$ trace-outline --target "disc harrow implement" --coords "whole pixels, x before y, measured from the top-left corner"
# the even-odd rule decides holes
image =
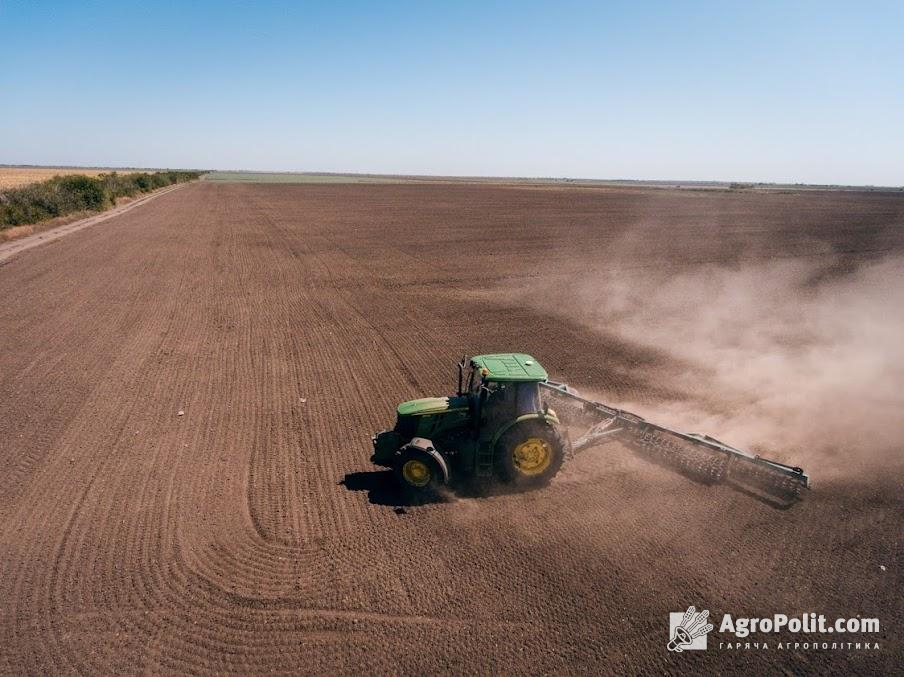
[[[736,448],[707,435],[696,433],[686,433],[648,421],[641,416],[581,397],[566,384],[547,380],[539,384],[549,399],[553,400],[562,419],[576,425],[590,426],[587,430],[571,444],[571,452],[575,454],[613,439],[617,439],[653,459],[676,469],[682,473],[706,483],[716,483],[726,480],[782,498],[799,498],[803,489],[810,489],[810,478],[801,468],[780,463]]]

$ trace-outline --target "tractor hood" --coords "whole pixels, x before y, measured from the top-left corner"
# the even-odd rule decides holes
[[[446,413],[453,410],[466,409],[468,405],[468,398],[464,396],[457,396],[453,397],[434,397],[417,399],[405,402],[398,405],[397,410],[399,416],[417,416]]]

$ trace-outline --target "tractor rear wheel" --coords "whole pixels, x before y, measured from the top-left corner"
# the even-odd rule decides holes
[[[503,434],[496,446],[496,468],[498,476],[503,481],[520,487],[529,488],[546,486],[558,472],[564,460],[566,443],[560,431],[554,426],[538,420],[531,420],[514,426]]]
[[[398,482],[404,491],[412,495],[429,495],[435,493],[443,481],[443,472],[436,460],[427,453],[421,450],[409,447],[403,449],[397,458],[394,467],[394,472]]]

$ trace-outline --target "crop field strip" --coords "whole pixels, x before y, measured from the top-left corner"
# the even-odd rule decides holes
[[[96,177],[102,174],[109,174],[113,172],[124,174],[135,172],[157,171],[155,170],[128,168],[93,168],[71,167],[32,167],[4,166],[0,165],[0,190],[15,188],[48,180],[57,176],[72,175],[81,175],[91,177]]]
[[[218,171],[213,171],[204,175],[204,181],[212,182],[241,183],[306,184],[390,184],[407,182],[407,178],[401,177],[349,174],[319,174],[313,173]]]
[[[626,221],[646,222],[655,212],[676,215],[681,237],[646,226],[650,257],[605,265],[687,267],[732,257],[732,242],[760,229],[764,256],[809,256],[814,238],[857,257],[904,249],[899,231],[873,229],[875,220],[894,219],[902,204],[884,196],[843,195],[814,206],[795,196],[708,196],[427,185],[267,185],[213,182],[191,185],[105,223],[18,256],[0,268],[0,402],[0,454],[6,471],[0,485],[0,628],[6,639],[0,673],[315,672],[536,671],[676,671],[668,652],[649,649],[664,636],[665,611],[686,607],[688,594],[717,610],[772,609],[796,599],[831,613],[854,599],[882,599],[889,627],[902,611],[880,588],[845,580],[852,561],[874,556],[901,561],[884,514],[900,505],[892,486],[817,495],[781,515],[730,490],[699,486],[620,449],[582,456],[548,490],[408,508],[402,515],[342,481],[369,471],[370,433],[389,424],[397,401],[452,389],[458,354],[516,347],[534,353],[556,374],[627,399],[654,403],[670,395],[658,375],[679,368],[665,355],[507,300],[498,290],[521,285],[554,285],[604,258]],[[694,214],[715,209],[736,226],[720,243],[693,229]],[[776,668],[774,655],[708,655],[699,665]],[[888,668],[894,646],[850,663],[857,670]],[[825,669],[839,658],[807,654],[808,668]],[[839,514],[855,514],[850,529],[838,532]]]
[[[113,171],[123,172],[127,170],[72,168],[26,167],[6,167],[0,166],[0,190],[14,188],[46,180],[56,176],[77,174],[92,177]]]

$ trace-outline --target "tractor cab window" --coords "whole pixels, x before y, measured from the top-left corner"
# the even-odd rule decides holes
[[[486,393],[485,406],[503,411],[510,416],[520,416],[524,414],[535,413],[542,410],[541,399],[537,383],[498,382],[491,381],[483,383]],[[474,393],[479,394],[481,385],[479,377],[475,377],[477,383]]]
[[[485,382],[484,385],[487,391],[487,402],[491,401],[495,403],[500,403],[510,401],[511,398],[509,384],[491,381],[489,382]]]
[[[488,431],[494,431],[502,424],[511,419],[514,409],[514,394],[511,384],[489,381],[483,383],[484,391],[484,398],[482,404],[482,413],[481,417]]]
[[[518,416],[531,413],[536,413],[542,410],[539,387],[536,382],[515,384],[516,414]]]

